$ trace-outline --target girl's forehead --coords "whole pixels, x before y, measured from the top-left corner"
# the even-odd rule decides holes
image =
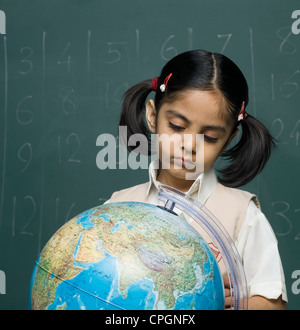
[[[192,118],[201,115],[205,114],[210,117],[217,118],[223,118],[226,111],[224,108],[224,101],[220,94],[213,91],[192,90],[188,90],[184,92],[177,93],[175,97],[169,101],[165,102],[161,105],[161,109],[165,110],[176,110],[186,114],[187,116]]]
[[[221,126],[231,132],[233,124],[226,106],[226,102],[224,98],[220,93],[213,91],[191,90],[178,93],[178,95],[168,102],[164,102],[161,106],[159,112],[165,115],[167,118],[176,117],[185,121],[188,125],[205,126]]]

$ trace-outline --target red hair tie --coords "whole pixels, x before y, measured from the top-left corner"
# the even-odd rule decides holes
[[[236,120],[240,121],[244,121],[248,114],[247,113],[245,110],[245,101],[243,101],[242,107],[239,114],[238,115],[238,119]]]
[[[154,79],[153,77],[152,84],[152,91],[156,91],[155,92],[157,91],[158,83],[158,79],[156,76]]]

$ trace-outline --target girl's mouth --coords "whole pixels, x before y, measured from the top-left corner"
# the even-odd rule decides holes
[[[189,169],[194,169],[195,165],[195,164],[191,159],[182,157],[174,157],[174,161],[177,165],[181,165],[181,166],[186,168]]]

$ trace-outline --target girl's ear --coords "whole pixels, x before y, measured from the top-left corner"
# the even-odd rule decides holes
[[[155,133],[156,131],[156,110],[155,106],[154,101],[155,100],[151,99],[147,102],[146,107],[146,120],[149,128],[152,133]]]

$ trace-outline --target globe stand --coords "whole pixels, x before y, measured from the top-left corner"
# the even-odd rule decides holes
[[[176,214],[174,210],[176,207],[189,217],[187,220],[191,225],[195,224],[201,227],[209,236],[212,240],[213,244],[218,248],[224,262],[230,285],[231,301],[231,310],[246,310],[248,307],[248,296],[246,279],[240,256],[233,241],[223,226],[202,204],[178,190],[160,183],[159,196],[160,201],[164,203],[163,209]]]

